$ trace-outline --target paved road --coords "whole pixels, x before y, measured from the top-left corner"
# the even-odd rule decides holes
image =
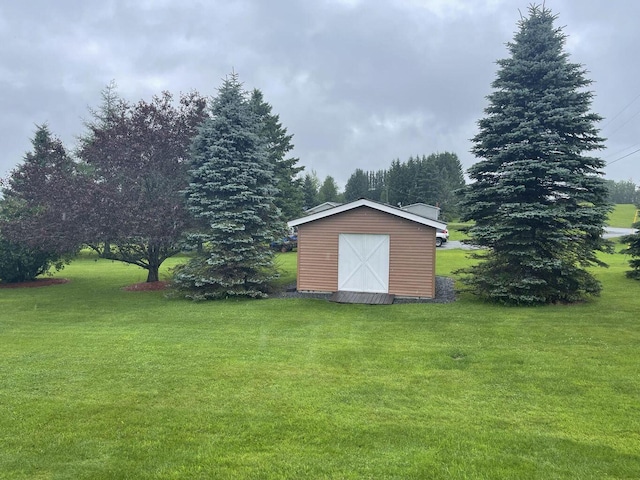
[[[605,238],[614,238],[635,233],[638,231],[630,228],[622,228],[606,227],[603,236]],[[458,241],[449,241],[439,248],[444,249],[459,249],[470,250],[476,248]]]
[[[603,235],[604,238],[613,238],[622,236],[632,234],[637,232],[637,230],[629,228],[623,228],[605,227],[605,232]]]

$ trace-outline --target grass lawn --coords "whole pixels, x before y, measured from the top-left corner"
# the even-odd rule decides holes
[[[631,228],[636,214],[636,206],[632,204],[616,204],[614,209],[609,216],[608,224],[610,227],[627,228]]]
[[[449,232],[449,240],[461,241],[469,237],[465,230],[474,225],[470,222],[465,223],[457,222],[451,222],[447,224],[447,228]]]
[[[504,308],[487,305],[463,294],[456,303],[441,305],[417,304],[384,306],[340,305],[312,299],[279,299],[201,303],[164,299],[162,292],[127,292],[122,287],[145,279],[142,270],[88,257],[80,258],[58,274],[71,282],[40,289],[0,289],[0,479],[362,479],[640,479],[640,282],[625,279],[627,257],[607,256],[610,268],[596,270],[605,287],[602,297],[583,304],[537,308]],[[469,261],[462,250],[437,250],[438,274],[447,274]],[[295,252],[279,256],[287,284],[295,276]]]

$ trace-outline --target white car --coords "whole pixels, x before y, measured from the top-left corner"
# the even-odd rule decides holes
[[[436,247],[440,247],[441,246],[448,241],[449,236],[448,231],[447,229],[437,229],[436,234]]]

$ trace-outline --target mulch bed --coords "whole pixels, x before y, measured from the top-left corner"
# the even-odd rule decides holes
[[[6,284],[0,284],[0,289],[5,288],[5,289],[18,288],[31,288],[42,287],[61,284],[68,283],[70,279],[58,278],[42,278],[27,282],[12,283]]]
[[[4,284],[0,284],[0,289],[33,288],[69,283],[69,279],[59,278],[42,278],[34,281],[14,283]],[[159,281],[157,282],[147,282],[139,283],[123,287],[123,290],[128,291],[157,291],[166,289],[168,281]]]
[[[123,286],[123,290],[128,291],[154,291],[167,289],[166,288],[168,281],[158,281],[156,282],[148,282],[138,283],[124,287]]]

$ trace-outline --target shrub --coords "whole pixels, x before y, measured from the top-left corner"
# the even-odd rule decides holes
[[[53,268],[59,271],[63,266],[64,262],[58,254],[34,248],[21,244],[12,242],[0,237],[0,283],[16,283],[34,280],[38,276],[48,272]]]

